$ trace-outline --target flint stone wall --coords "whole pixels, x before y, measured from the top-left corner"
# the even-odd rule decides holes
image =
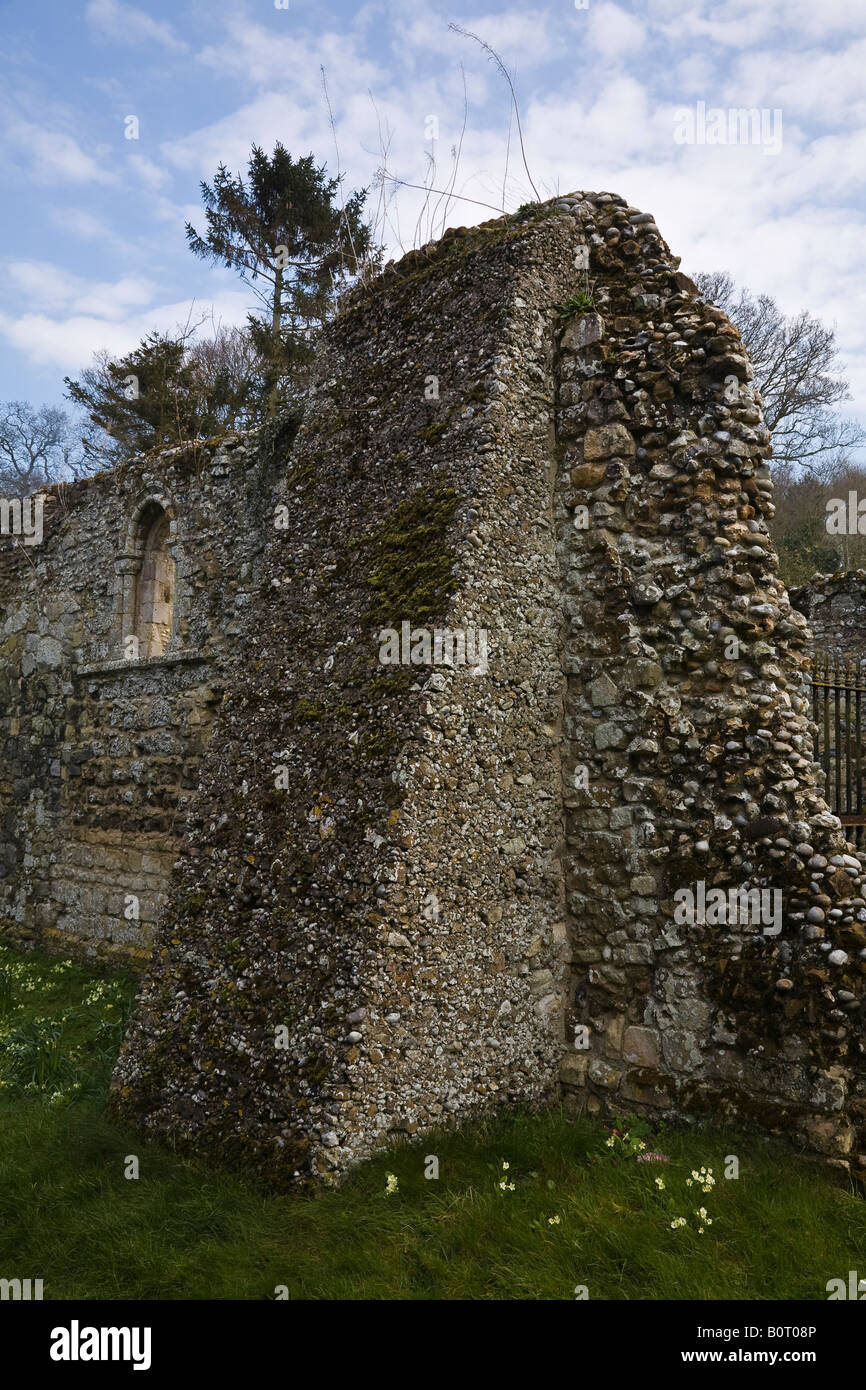
[[[866,569],[829,574],[814,574],[808,583],[790,591],[791,603],[806,617],[812,636],[812,644],[816,649],[838,651],[850,656],[866,657]]]
[[[325,337],[303,427],[283,462],[281,529],[272,530],[242,650],[234,657],[158,937],[158,949],[113,1081],[114,1113],[179,1143],[238,1156],[284,1181],[336,1173],[388,1141],[502,1103],[545,1101],[559,1089],[591,1110],[633,1108],[754,1118],[840,1160],[860,1153],[866,1108],[861,1047],[866,931],[861,865],[820,796],[804,687],[806,624],[781,585],[766,520],[773,514],[768,439],[744,346],[722,312],[702,302],[650,217],[611,194],[577,194],[518,216],[454,233],[407,257],[347,303]],[[489,668],[380,664],[381,630],[485,629]],[[778,890],[784,907],[778,935],[746,922],[678,921],[678,889]]]
[[[11,536],[0,540],[0,702],[4,768],[0,777],[0,921],[8,939],[134,966],[150,959],[155,923],[178,850],[187,805],[197,786],[199,761],[210,737],[225,655],[246,625],[252,576],[266,523],[262,523],[263,452],[257,441],[254,457],[239,438],[215,451],[186,457],[163,455],[156,466],[143,464],[48,490],[45,495],[42,544],[30,546]],[[149,499],[160,499],[172,521],[172,547],[177,573],[173,636],[163,657],[132,662],[125,657],[124,589],[137,562],[129,544],[135,520]]]

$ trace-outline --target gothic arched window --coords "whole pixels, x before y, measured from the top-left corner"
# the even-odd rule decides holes
[[[147,518],[143,528],[144,550],[141,569],[138,580],[135,629],[142,658],[159,656],[164,653],[172,633],[176,575],[174,559],[169,549],[170,522],[167,513],[157,504],[153,504],[153,516]]]
[[[174,539],[173,521],[162,499],[151,497],[140,504],[133,515],[127,535],[127,545],[119,567],[122,578],[120,605],[122,610],[122,640],[124,657],[129,661],[161,657],[166,651],[173,636],[177,580],[175,559],[172,550]]]

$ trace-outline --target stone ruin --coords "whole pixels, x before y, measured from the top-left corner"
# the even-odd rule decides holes
[[[0,700],[4,753],[0,793],[0,924],[13,939],[121,965],[142,966],[150,960],[158,918],[219,702],[225,663],[248,623],[253,568],[271,517],[269,498],[273,482],[261,447],[250,457],[242,440],[207,457],[164,455],[158,460],[49,489],[42,506],[42,541],[37,545],[13,536],[0,542]]]
[[[815,573],[807,583],[791,589],[790,596],[793,606],[805,616],[810,629],[812,646],[817,650],[841,653],[846,656],[862,659],[866,654],[866,570],[840,571],[834,574]]]
[[[740,334],[679,269],[653,219],[611,193],[578,193],[472,228],[456,228],[353,291],[324,335],[300,430],[293,423],[52,492],[43,546],[29,554],[7,543],[0,579],[4,640],[4,918],[8,934],[148,960],[140,995],[113,1080],[112,1113],[149,1134],[242,1161],[286,1185],[313,1174],[332,1179],[378,1147],[493,1107],[566,1099],[591,1113],[646,1112],[752,1122],[856,1171],[866,1150],[866,1090],[862,1038],[866,929],[863,867],[822,798],[805,687],[807,624],[783,588],[767,523],[773,512],[769,437]],[[137,622],[149,646],[132,661],[121,645]],[[146,556],[148,543],[173,546],[175,593],[167,561]],[[126,895],[148,898],[140,921],[123,919]]]

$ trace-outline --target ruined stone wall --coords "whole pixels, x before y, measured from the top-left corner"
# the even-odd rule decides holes
[[[177,1142],[231,1152],[284,1179],[336,1172],[388,1140],[499,1103],[551,1098],[561,1069],[567,1095],[594,1110],[634,1108],[755,1118],[836,1156],[859,1152],[866,1109],[861,1047],[866,916],[861,867],[819,794],[804,687],[806,623],[782,587],[766,521],[772,514],[769,444],[744,347],[721,311],[702,303],[651,219],[612,194],[578,194],[469,231],[461,228],[402,261],[350,301],[327,332],[304,425],[284,464],[280,525],[269,542],[245,646],[231,670],[159,937],[159,948],[114,1079],[115,1112]],[[487,633],[487,669],[431,661],[422,637],[432,627]],[[383,631],[405,625],[419,664],[383,665]],[[707,892],[733,890],[732,921],[703,909]],[[756,891],[779,913],[749,921]]]
[[[323,349],[294,454],[286,459],[285,522],[270,544],[249,644],[230,683],[220,733],[205,762],[201,797],[160,937],[161,949],[115,1076],[115,1106],[152,1129],[237,1152],[277,1173],[331,1172],[389,1140],[495,1103],[554,1096],[563,1042],[566,933],[561,869],[561,616],[553,523],[553,365],[555,313],[574,276],[571,228],[552,222],[527,246],[524,227],[506,225],[446,240],[433,260],[419,254],[342,312]],[[381,665],[380,632],[481,628],[488,634],[487,673],[455,665]]]
[[[829,575],[815,574],[807,584],[791,590],[791,601],[795,608],[805,616],[811,632],[811,643],[817,650],[841,652],[848,656],[866,657],[866,569]]]
[[[172,457],[54,488],[45,495],[41,545],[28,545],[12,535],[0,542],[0,708],[2,719],[3,761],[0,796],[3,831],[0,853],[0,917],[7,935],[49,947],[142,962],[149,958],[153,932],[219,699],[224,656],[244,627],[255,556],[261,547],[264,467],[260,449],[252,460],[241,440],[215,451]],[[137,517],[147,522],[163,506],[169,521],[176,579],[173,634],[163,655],[153,659],[129,659],[126,641],[134,624],[130,606],[134,575],[143,565]]]
[[[572,637],[566,644],[568,769],[587,767],[565,802],[568,884],[577,1018],[590,1026],[590,1046],[566,1057],[563,1079],[593,1110],[641,1103],[667,1110],[758,1117],[766,1127],[794,1131],[810,1145],[838,1155],[858,1148],[863,1117],[861,1032],[866,908],[862,894],[862,856],[854,856],[819,793],[805,685],[805,621],[783,590],[767,523],[772,514],[769,444],[744,347],[721,311],[703,304],[675,266],[649,215],[605,203],[591,215],[599,280],[595,309],[562,334],[558,429],[563,455],[558,529]],[[779,915],[756,922],[741,911],[741,893],[766,893]],[[701,912],[700,902],[716,889],[737,894],[735,913]]]

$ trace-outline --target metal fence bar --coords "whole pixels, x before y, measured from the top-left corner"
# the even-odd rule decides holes
[[[852,799],[852,756],[851,733],[851,699],[853,683],[853,668],[849,669],[846,662],[844,696],[844,718],[845,740],[844,776],[845,788],[844,810],[848,813],[853,812]]]
[[[834,670],[833,693],[833,743],[835,778],[835,808],[839,816],[845,808],[842,804],[842,761],[841,757],[842,741],[842,722],[841,701],[842,689],[838,681],[840,674],[838,667]]]
[[[818,733],[816,756],[825,773],[825,795],[831,808],[841,819],[849,839],[860,845],[866,840],[866,814],[864,810],[863,695],[866,690],[866,655],[824,651],[815,651],[812,656],[811,684],[813,717]]]
[[[824,700],[824,744],[822,760],[827,779],[823,787],[830,788],[830,657],[827,656],[824,662],[824,685],[822,693]]]
[[[861,706],[861,690],[858,684],[855,696],[855,714],[857,735],[855,740],[856,760],[855,774],[856,792],[856,813],[860,816],[863,812],[862,751],[861,720],[862,715]]]

